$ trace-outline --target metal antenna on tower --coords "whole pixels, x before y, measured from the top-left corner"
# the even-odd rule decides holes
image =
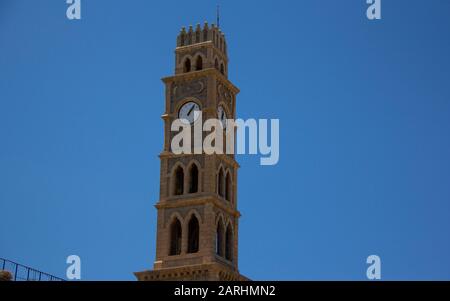
[[[217,7],[217,14],[216,12],[217,18],[217,26],[219,29],[220,25],[220,13],[219,8],[220,8],[218,4]]]

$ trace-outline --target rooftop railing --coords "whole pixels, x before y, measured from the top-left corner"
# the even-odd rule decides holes
[[[25,266],[20,264],[6,259],[0,258],[0,270],[7,271],[12,274],[11,280],[16,281],[64,281],[64,279],[45,273],[27,266]]]

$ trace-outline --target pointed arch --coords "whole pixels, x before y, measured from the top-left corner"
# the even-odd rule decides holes
[[[200,224],[204,223],[203,222],[202,218],[198,211],[196,209],[192,209],[188,211],[188,214],[186,214],[186,217],[192,217],[192,215],[196,215],[195,216],[197,219],[199,223]],[[186,226],[188,226],[187,223]],[[187,222],[186,220],[185,222]]]
[[[187,253],[195,253],[199,251],[199,237],[200,231],[199,226],[199,222],[195,214],[192,214],[188,224],[188,246]]]
[[[179,255],[181,254],[182,236],[182,229],[180,220],[176,217],[175,217],[172,222],[170,226],[170,243],[169,256]]]
[[[215,62],[214,65],[217,70],[219,70],[219,63],[217,58],[215,58]]]
[[[228,224],[226,231],[225,238],[225,259],[230,260],[228,261],[233,261],[233,231],[231,227],[231,224]]]
[[[183,217],[182,217],[178,211],[176,211],[171,214],[169,219],[167,219],[166,224],[165,222],[164,227],[166,227],[170,226],[173,222],[174,220],[178,219],[183,227],[183,223],[185,222]]]
[[[215,222],[217,226],[217,223],[220,221],[222,221],[222,224],[223,222],[225,226],[225,220],[224,216],[222,212],[220,212],[216,214]]]
[[[224,75],[225,75],[225,71],[223,61],[220,66],[220,72]]]

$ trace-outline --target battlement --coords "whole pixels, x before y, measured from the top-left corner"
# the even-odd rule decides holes
[[[206,21],[202,28],[200,24],[196,25],[195,30],[191,24],[188,30],[183,26],[180,33],[177,37],[177,47],[181,47],[188,46],[209,41],[212,41],[213,44],[226,55],[227,53],[227,46],[224,33],[213,23],[210,27]]]

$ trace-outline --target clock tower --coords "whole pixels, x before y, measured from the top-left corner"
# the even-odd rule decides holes
[[[240,214],[237,208],[237,171],[239,166],[232,154],[207,154],[193,150],[191,154],[175,154],[171,148],[171,140],[179,133],[171,131],[172,122],[177,119],[192,125],[212,118],[221,120],[219,124],[224,134],[227,124],[225,119],[236,119],[236,95],[240,92],[228,79],[228,60],[225,36],[217,26],[205,23],[204,26],[182,28],[177,38],[177,46],[175,50],[175,74],[162,79],[165,85],[165,111],[162,117],[164,124],[164,146],[160,156],[160,195],[156,207],[158,212],[157,219],[156,259],[152,270],[134,273],[138,280],[148,281],[171,280],[226,280],[239,281],[248,279],[240,274],[238,268],[238,223]],[[202,141],[209,133],[203,132]]]

